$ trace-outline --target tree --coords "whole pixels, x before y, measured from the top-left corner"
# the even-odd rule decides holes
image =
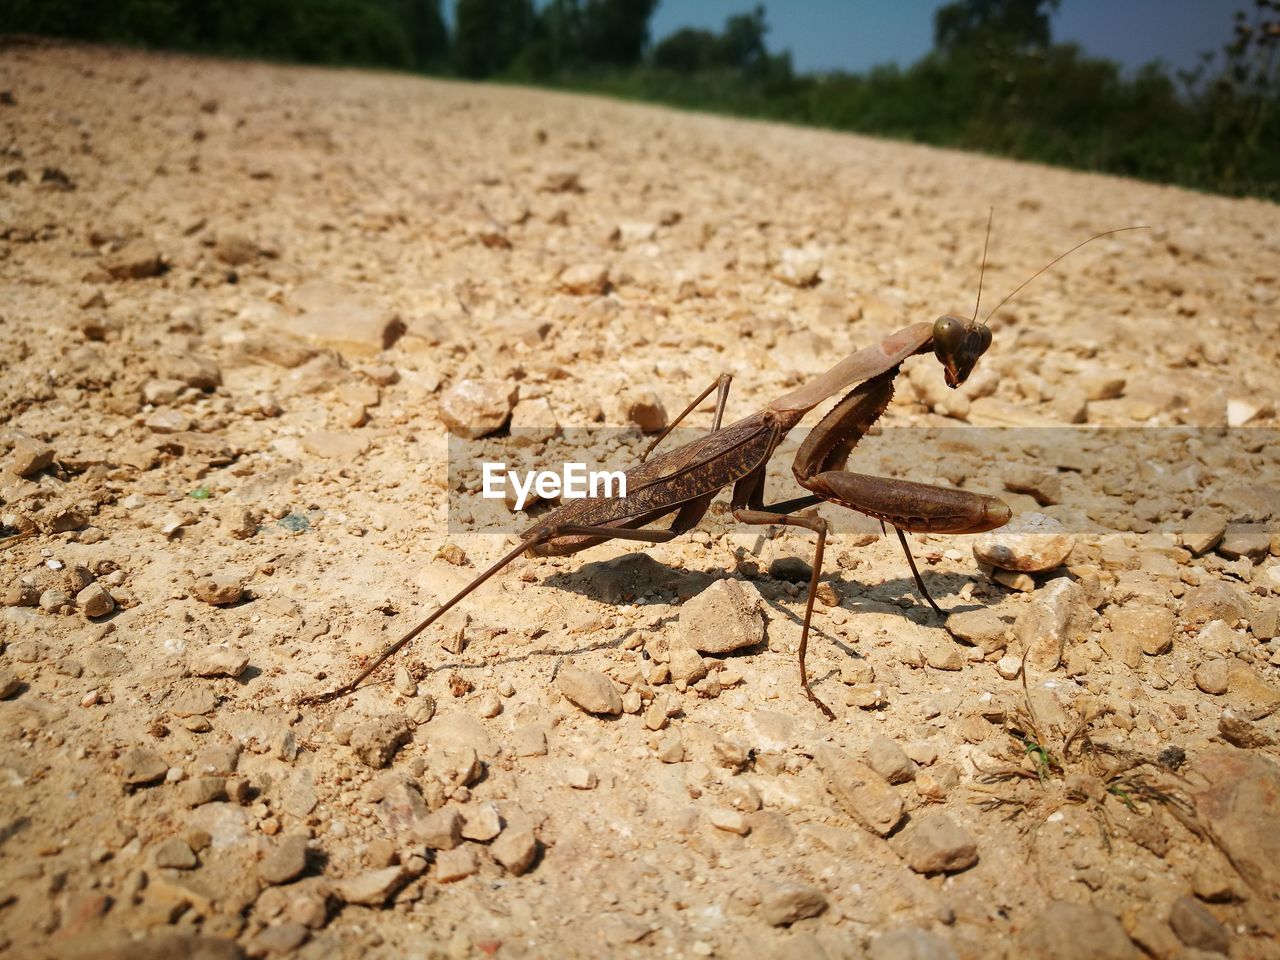
[[[768,30],[765,20],[765,11],[763,5],[757,5],[752,12],[729,17],[719,41],[720,48],[719,61],[722,65],[739,69],[751,69],[763,63],[769,57],[763,39]]]
[[[657,44],[652,53],[652,60],[655,66],[683,73],[692,73],[709,68],[717,62],[720,52],[720,38],[710,31],[691,28],[684,28],[673,33]]]
[[[936,48],[945,54],[986,48],[1017,50],[1045,49],[1051,42],[1050,16],[1058,8],[1060,0],[957,0],[938,9],[934,19],[934,40]]]
[[[534,35],[535,15],[532,0],[457,0],[455,8],[454,57],[457,68],[463,75],[478,78],[492,75],[508,69]]]
[[[413,66],[418,69],[439,68],[446,62],[448,54],[448,33],[441,13],[439,0],[381,0],[384,5],[403,31],[409,48]]]
[[[638,63],[649,41],[648,21],[657,5],[657,0],[588,0],[583,12],[583,26],[582,49],[585,56],[591,62],[625,66],[632,66]]]
[[[721,35],[717,35],[705,30],[684,28],[663,39],[654,49],[652,56],[653,65],[684,73],[716,68],[746,71],[764,71],[771,61],[763,38],[768,30],[763,6],[757,5],[751,12],[728,17]],[[789,58],[784,65],[788,76],[790,72]]]
[[[526,55],[531,64],[533,72],[537,74],[551,74],[582,60],[583,12],[579,0],[550,0],[539,14],[535,41]]]

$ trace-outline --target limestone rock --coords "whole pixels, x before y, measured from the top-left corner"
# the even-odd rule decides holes
[[[507,827],[490,846],[490,851],[496,860],[512,875],[522,875],[532,866],[537,854],[537,841],[532,831],[527,829],[514,829]]]
[[[868,766],[853,760],[825,743],[815,752],[815,759],[825,775],[827,789],[840,801],[847,811],[873,832],[881,836],[887,836],[902,819],[905,809],[901,796]]]
[[[954,637],[964,643],[977,647],[987,654],[1004,649],[1007,645],[1007,638],[1010,624],[995,608],[989,606],[971,610],[964,610],[949,614],[946,620],[946,629]]]
[[[443,883],[459,881],[478,872],[479,866],[474,850],[471,846],[465,846],[438,853],[435,860],[436,866],[436,879]]]
[[[1064,562],[1074,547],[1075,539],[1066,530],[1061,522],[1039,513],[1026,513],[1016,517],[1003,527],[981,535],[974,541],[973,554],[978,561],[989,566],[1010,571],[1032,573],[1050,570]]]
[[[1095,907],[1063,901],[1055,901],[1043,910],[1029,925],[1019,940],[1020,955],[1037,957],[1041,960],[1074,960],[1087,956],[1093,960],[1138,960],[1142,955],[1126,934],[1122,925],[1113,915]]]
[[[240,266],[255,260],[260,253],[258,244],[242,234],[232,231],[221,231],[215,238],[214,253],[218,260],[231,266]]]
[[[957,955],[947,943],[936,935],[918,928],[912,927],[893,930],[875,937],[868,946],[866,956],[868,960],[956,960]]]
[[[976,843],[971,835],[945,814],[925,814],[912,819],[897,838],[897,848],[912,870],[921,874],[950,873],[967,869],[977,862],[978,858]]]
[[[165,270],[165,262],[157,245],[149,240],[140,239],[131,242],[103,258],[102,266],[112,278],[119,280],[145,279],[159,275]]]
[[[463,816],[455,807],[446,807],[425,816],[415,828],[415,835],[429,850],[449,850],[458,846],[462,840]]]
[[[9,461],[9,471],[19,477],[29,477],[50,466],[54,462],[55,452],[53,448],[45,444],[33,441],[23,440],[15,444]]]
[[[1214,954],[1226,955],[1229,951],[1230,939],[1227,930],[1206,908],[1191,897],[1183,896],[1174,900],[1169,914],[1169,925],[1179,940],[1188,947]]]
[[[335,350],[345,356],[356,358],[372,357],[393,346],[405,331],[405,326],[395,314],[373,307],[349,303],[339,304],[310,311],[288,321],[287,328],[295,336],[313,346]]]
[[[558,279],[558,284],[561,290],[567,293],[578,296],[600,295],[606,292],[608,285],[608,269],[604,264],[587,262],[573,265],[562,271]]]
[[[913,778],[915,773],[915,765],[895,740],[883,735],[875,735],[867,747],[866,762],[871,768],[888,782],[895,784],[907,782]]]
[[[1197,626],[1215,620],[1224,621],[1228,627],[1234,626],[1242,619],[1248,615],[1249,609],[1247,598],[1233,585],[1223,581],[1213,580],[1191,589],[1184,599],[1183,616]]]
[[[411,735],[409,724],[401,717],[383,717],[360,724],[351,732],[350,743],[351,749],[362,762],[371,767],[379,768],[388,766],[399,748],[409,740]]]
[[[596,714],[617,715],[622,714],[622,703],[620,694],[608,677],[598,671],[589,670],[576,667],[564,667],[558,674],[556,679],[557,687],[564,696],[585,712]]]
[[[818,283],[823,265],[822,253],[814,248],[787,248],[782,250],[773,269],[773,275],[784,283],[794,287],[803,288],[813,286]]]
[[[410,873],[403,867],[397,865],[367,872],[339,881],[335,886],[335,892],[344,902],[371,907],[379,907],[409,879]]]
[[[764,641],[765,629],[761,597],[754,585],[731,579],[717,580],[696,596],[686,601],[680,609],[679,634],[690,647],[702,653],[718,655],[757,645]]]
[[[1280,765],[1267,757],[1233,748],[1213,747],[1206,750],[1186,774],[1197,785],[1204,784],[1193,796],[1198,814],[1242,876],[1259,892],[1280,890],[1280,833],[1274,826],[1280,819]]]
[[[1209,506],[1200,506],[1189,515],[1185,523],[1181,538],[1183,545],[1195,556],[1200,556],[1212,550],[1221,540],[1224,535],[1229,518],[1225,512]]]
[[[194,853],[186,841],[180,837],[172,837],[157,846],[153,853],[153,861],[158,868],[164,868],[186,870],[195,868],[198,862]]]
[[[198,676],[207,677],[225,676],[235,678],[242,674],[248,665],[249,659],[247,654],[224,645],[214,645],[202,649],[193,656],[190,663],[191,672]]]
[[[193,587],[193,592],[196,597],[206,603],[217,606],[225,606],[238,602],[244,594],[244,588],[239,578],[227,573],[219,573],[197,579]]]
[[[259,875],[266,884],[273,885],[288,883],[302,874],[307,866],[308,837],[301,834],[292,834],[279,839],[261,862],[259,869]]]
[[[1042,669],[1052,669],[1057,667],[1067,646],[1080,640],[1088,630],[1092,620],[1092,611],[1079,584],[1066,578],[1058,578],[1038,592],[1030,603],[1025,605],[1014,624],[1014,634],[1024,650],[1028,651],[1027,663]]]
[[[129,749],[121,758],[120,764],[125,785],[131,787],[139,786],[157,782],[164,778],[168,770],[168,763],[154,751],[144,747]]]
[[[519,391],[516,384],[494,379],[463,379],[447,390],[440,398],[440,417],[450,432],[465,439],[477,439],[497,431],[506,423],[516,403]]]
[[[1145,655],[1154,656],[1166,653],[1172,648],[1174,620],[1173,613],[1165,607],[1143,606],[1112,611],[1109,618],[1112,632],[1135,639]]]
[[[110,592],[100,584],[95,582],[90,584],[76,594],[76,604],[88,618],[95,619],[108,615],[115,610],[115,601]]]
[[[659,432],[668,425],[668,415],[664,405],[655,392],[650,390],[628,392],[622,399],[622,410],[627,421],[641,429],[646,434]]]
[[[770,926],[788,926],[800,920],[820,915],[828,908],[827,898],[817,887],[802,883],[767,884],[762,891],[758,910],[760,918]]]

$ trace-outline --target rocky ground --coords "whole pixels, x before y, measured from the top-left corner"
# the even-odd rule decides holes
[[[1280,591],[1276,327],[1280,293],[1280,211],[1270,205],[881,141],[505,87],[64,47],[8,44],[0,52],[0,637],[0,954],[28,957],[676,956],[877,958],[1280,956],[1280,767],[1276,762]],[[794,669],[813,534],[736,526],[719,503],[697,531],[663,546],[605,545],[575,558],[516,561],[347,700],[312,707],[298,701],[338,683],[516,542],[451,526],[447,429],[533,427],[535,456],[583,426],[654,429],[724,370],[735,374],[728,415],[741,416],[907,323],[971,310],[987,212],[996,209],[983,302],[994,300],[1090,233],[1144,223],[1079,250],[993,317],[994,344],[967,386],[951,395],[932,356],[911,360],[884,428],[855,453],[854,467],[1001,494],[1028,535],[912,538],[927,584],[952,614],[944,625],[918,598],[895,538],[845,531],[829,544],[808,659],[816,693],[838,714],[830,723],[801,694]],[[776,497],[794,495],[780,457]]]

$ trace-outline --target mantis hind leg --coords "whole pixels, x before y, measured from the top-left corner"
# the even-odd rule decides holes
[[[519,557],[537,546],[560,537],[579,537],[587,540],[583,547],[602,540],[619,539],[651,543],[665,543],[678,536],[698,520],[710,501],[709,497],[688,503],[678,512],[671,529],[657,530],[571,524],[562,524],[536,528],[515,547],[484,571],[417,625],[379,653],[372,662],[351,681],[325,693],[302,698],[298,705],[312,705],[333,701],[353,692],[382,665],[460,601]]]
[[[798,517],[768,511],[743,507],[733,509],[733,517],[740,522],[752,525],[778,525],[803,527],[814,531],[817,535],[813,564],[806,604],[798,656],[798,662],[801,686],[808,698],[831,720],[836,719],[835,714],[810,688],[806,666],[807,644],[818,582],[820,576],[828,525],[822,518]]]
[[[809,684],[806,665],[807,645],[816,593],[820,575],[828,526],[826,521],[820,517],[790,516],[789,512],[813,505],[820,498],[808,496],[778,504],[773,508],[762,507],[762,495],[764,483],[764,469],[760,468],[742,479],[735,486],[731,502],[733,517],[740,522],[751,525],[777,525],[802,527],[815,531],[817,538],[798,654],[798,663],[801,686],[809,700],[815,704],[829,720],[835,720],[835,714],[812,690]]]
[[[704,400],[714,391],[718,391],[711,434],[720,429],[727,402],[728,393],[732,379],[732,374],[723,373],[700,394],[669,424],[664,428],[654,440],[649,443],[639,458],[641,463],[645,462],[654,449]]]

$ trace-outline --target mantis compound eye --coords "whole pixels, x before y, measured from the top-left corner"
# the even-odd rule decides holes
[[[946,354],[953,353],[959,348],[963,337],[964,322],[952,316],[944,316],[935,321],[933,332],[935,352],[941,360]]]

